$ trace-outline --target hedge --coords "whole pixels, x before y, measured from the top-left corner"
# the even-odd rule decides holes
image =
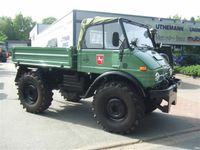
[[[191,76],[200,77],[200,65],[193,65],[191,66],[186,66],[180,67],[176,66],[174,69],[175,74],[176,73],[179,73]]]

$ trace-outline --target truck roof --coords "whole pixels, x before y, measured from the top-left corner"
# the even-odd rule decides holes
[[[81,45],[83,38],[85,32],[89,26],[96,25],[104,23],[108,23],[117,21],[121,19],[126,21],[131,22],[139,26],[144,26],[142,27],[148,28],[148,26],[141,23],[134,22],[130,20],[119,17],[102,17],[98,16],[93,18],[89,18],[83,19],[83,21],[81,23],[80,32],[77,45],[77,50],[80,50],[81,46]]]

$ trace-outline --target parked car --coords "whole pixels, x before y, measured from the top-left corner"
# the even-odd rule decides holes
[[[0,47],[0,62],[7,62],[7,56],[8,58],[7,51]]]
[[[177,66],[186,66],[195,65],[199,65],[200,63],[200,56],[199,55],[189,54],[185,54],[177,57],[174,56],[174,61]]]

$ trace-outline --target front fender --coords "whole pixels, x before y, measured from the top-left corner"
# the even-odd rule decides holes
[[[85,98],[91,97],[95,91],[99,86],[102,82],[102,81],[106,79],[106,78],[119,77],[124,79],[133,85],[137,90],[141,96],[146,97],[146,93],[143,86],[142,85],[135,77],[125,72],[119,71],[108,71],[110,72],[106,72],[97,77],[90,86],[87,91],[84,97]]]

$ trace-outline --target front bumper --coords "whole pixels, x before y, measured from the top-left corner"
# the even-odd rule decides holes
[[[179,79],[174,78],[170,80],[169,85],[167,88],[161,90],[157,89],[151,90],[149,92],[149,98],[153,100],[164,100],[168,102],[168,104],[164,106],[158,105],[157,107],[162,111],[168,113],[170,111],[171,105],[176,105],[177,101],[177,89],[181,82],[181,80]]]

